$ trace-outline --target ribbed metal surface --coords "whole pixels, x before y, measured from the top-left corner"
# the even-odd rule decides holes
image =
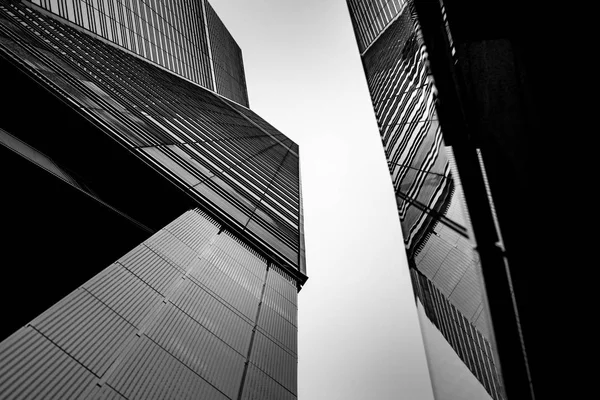
[[[288,352],[260,332],[256,332],[254,339],[250,361],[263,371],[290,391],[295,394],[297,393],[297,358],[292,354]]]
[[[247,351],[250,341],[252,327],[249,322],[234,312],[222,302],[188,279],[182,285],[177,293],[171,299],[172,303],[204,327],[212,332],[243,355]]]
[[[108,386],[104,385],[100,387],[95,385],[85,399],[86,400],[126,400],[126,398],[122,396],[117,392],[113,389]]]
[[[242,400],[295,400],[297,397],[291,392],[254,366],[251,363],[248,368],[244,390],[242,394]]]
[[[146,335],[154,341],[161,347],[208,381],[232,398],[237,394],[241,380],[244,364],[244,357],[215,335],[178,309],[172,306],[166,306],[161,311],[152,327],[147,330]]]
[[[263,302],[269,306],[283,317],[289,322],[295,326],[297,326],[297,306],[279,294],[279,293],[267,286],[265,290]]]
[[[226,400],[228,397],[156,344],[146,337],[142,336],[136,340],[132,348],[127,354],[116,370],[108,377],[106,382],[129,399],[134,400],[193,399],[203,399]]]
[[[133,274],[145,283],[164,296],[176,280],[181,278],[184,271],[173,264],[168,262],[144,245],[137,247],[125,256],[118,260],[118,263],[124,267]]]
[[[186,245],[171,233],[165,229],[161,229],[144,243],[147,246],[161,257],[172,263],[177,267],[181,268],[185,273],[194,265],[198,258],[198,253]]]
[[[78,289],[62,300],[31,323],[37,330],[88,369],[98,376],[102,376],[122,349],[126,341],[135,331],[135,327],[83,289]]]
[[[274,265],[272,265],[269,270],[267,277],[267,285],[276,291],[285,298],[293,304],[297,304],[297,299],[298,293],[296,284],[293,278],[289,277],[285,272],[278,267]]]
[[[230,257],[257,276],[258,278],[263,279],[266,266],[266,260],[247,245],[241,242],[236,238],[227,232],[225,232],[224,235],[220,235],[215,243],[215,245]]]
[[[31,328],[27,327],[18,331],[0,344],[0,396],[4,399],[79,399],[93,382],[94,375],[45,338]]]
[[[260,297],[263,280],[259,277],[253,274],[250,270],[245,268],[244,265],[236,261],[223,251],[222,251],[214,246],[202,256],[209,262],[234,281],[258,298]],[[263,267],[263,276],[266,269],[266,262]]]
[[[117,264],[113,264],[97,276],[86,283],[83,287],[105,304],[135,326],[139,328],[142,322],[153,308],[160,303],[162,298],[158,293],[145,283],[139,279],[125,268]]]
[[[218,232],[219,228],[218,224],[211,219],[206,214],[199,210],[190,210],[163,228],[172,234],[179,240],[197,253],[201,253],[212,237]]]
[[[264,302],[261,307],[258,323],[258,327],[281,345],[286,347],[287,350],[296,354],[297,350],[297,328]]]
[[[258,306],[259,299],[238,284],[213,264],[205,260],[202,260],[190,273],[190,277],[209,289],[227,303],[235,308],[251,321],[255,318]]]

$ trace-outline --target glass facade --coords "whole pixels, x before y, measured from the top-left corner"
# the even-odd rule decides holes
[[[480,263],[460,181],[455,168],[452,148],[446,145],[437,117],[434,93],[426,63],[426,54],[406,2],[380,2],[348,0],[348,4],[394,188],[415,295],[424,310],[420,317],[425,316],[436,327],[464,364],[492,399],[505,399],[500,370],[495,357],[493,330],[491,331],[486,299],[481,279]],[[444,373],[430,360],[430,371],[434,385],[445,381],[440,375]],[[465,379],[465,385],[473,385],[474,379]],[[426,346],[434,346],[427,343],[429,336],[423,336]]]
[[[30,169],[45,169],[49,180],[63,181],[138,227],[147,238],[113,262],[84,273],[97,256],[68,248],[74,237],[87,232],[56,229],[57,235],[45,235],[46,246],[60,250],[47,256],[46,265],[62,263],[80,272],[67,294],[29,322],[0,342],[0,392],[5,398],[116,399],[295,399],[297,394],[297,295],[307,278],[304,257],[298,145],[246,107],[239,94],[246,86],[231,83],[226,76],[244,73],[239,49],[207,2],[154,2],[116,1],[80,2],[48,1],[16,3],[1,0],[0,5],[0,65],[4,84],[13,79],[39,89],[51,116],[51,135],[37,135],[44,123],[26,122],[7,114],[0,118],[0,144],[30,163]],[[177,30],[180,38],[194,38],[194,44],[177,39],[182,47],[165,54],[168,20],[178,15],[194,21],[209,21],[202,31],[183,24]],[[202,64],[194,46],[212,48],[206,53],[226,65],[221,70]],[[111,250],[117,235],[107,227],[103,237],[93,236],[100,249]],[[169,215],[179,210],[178,217],[156,228],[157,215]],[[204,88],[186,80],[185,69],[207,82]],[[152,33],[150,25],[132,17],[132,11],[165,30]],[[39,201],[46,205],[62,202],[49,191]],[[79,197],[68,197],[74,219],[82,219],[75,210]],[[74,23],[70,24],[39,9],[47,9]],[[232,100],[212,93],[211,82],[217,82],[217,91]],[[148,35],[129,30],[131,22]],[[161,68],[131,53],[139,54],[166,68]],[[26,109],[29,104],[17,103],[13,110]],[[206,41],[206,32],[220,39]],[[180,70],[166,71],[179,62]],[[24,216],[22,223],[35,225]],[[148,186],[161,189],[145,191]]]
[[[160,0],[31,0],[32,4],[41,10],[66,20],[76,26],[128,51],[248,107],[248,99],[241,50],[206,0],[175,2]]]

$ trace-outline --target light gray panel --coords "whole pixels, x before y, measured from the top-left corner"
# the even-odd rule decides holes
[[[162,297],[154,290],[123,267],[117,264],[113,264],[88,282],[83,286],[101,301],[135,326],[139,327],[148,314],[161,302]]]
[[[143,335],[136,340],[132,348],[127,354],[117,369],[107,380],[108,384],[131,400],[165,400],[169,399],[188,400],[202,399],[227,400],[226,396],[167,352]]]
[[[66,400],[79,398],[94,382],[95,376],[49,341],[29,326],[18,331],[0,344],[0,394],[3,399],[37,399],[41,400],[54,399]]]
[[[247,352],[251,336],[252,328],[249,322],[239,315],[234,312],[224,304],[193,282],[186,280],[171,300],[173,304],[179,308],[204,327],[212,332],[238,351],[243,354]]]
[[[288,352],[260,332],[256,332],[254,339],[250,360],[254,364],[290,391],[295,394],[297,393],[297,359],[293,354]]]
[[[63,350],[97,375],[102,376],[106,371],[122,349],[122,347],[127,340],[136,330],[134,326],[82,289],[78,289],[37,318],[31,323],[34,327]]]
[[[151,328],[148,329],[146,335],[184,364],[232,398],[238,393],[244,366],[244,357],[219,338],[182,312],[173,306],[165,306]]]
[[[297,397],[283,386],[278,383],[270,377],[251,364],[248,367],[244,388],[242,395],[242,400],[295,400]]]
[[[297,353],[297,328],[278,313],[265,303],[262,303],[258,323],[258,327],[284,347],[295,354]]]

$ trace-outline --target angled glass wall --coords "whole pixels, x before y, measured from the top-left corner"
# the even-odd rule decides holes
[[[29,0],[31,4],[39,10],[59,17],[82,29],[147,60],[248,107],[248,99],[241,50],[206,0],[183,1],[140,0]]]
[[[494,343],[480,271],[480,264],[460,182],[456,175],[451,148],[446,146],[436,114],[433,87],[428,77],[425,54],[406,2],[381,2],[347,0],[371,96],[394,189],[415,295],[425,311],[419,315],[426,317],[439,331],[476,380],[465,377],[465,385],[479,383],[487,394],[487,398],[504,399],[502,381],[494,353]],[[443,382],[445,373],[432,358],[436,354],[427,351],[433,384]],[[424,335],[425,346],[435,347],[426,343],[431,335]]]

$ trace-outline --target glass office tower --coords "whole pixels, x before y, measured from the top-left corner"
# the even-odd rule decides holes
[[[100,39],[115,44],[132,54],[140,56],[149,61],[243,105],[248,107],[248,102],[241,50],[207,0],[188,1],[140,0],[27,0],[31,7],[43,13],[50,13],[59,16],[72,25],[82,29]]]
[[[0,68],[2,83],[0,130],[0,158],[3,171],[2,209],[7,210],[2,226],[9,234],[3,244],[6,285],[1,296],[5,306],[0,341],[0,392],[3,398],[118,399],[296,399],[297,341],[297,293],[306,281],[299,172],[298,146],[246,107],[244,76],[232,83],[230,77],[243,72],[239,49],[207,2],[163,2],[94,2],[58,1],[24,2],[0,1]],[[136,21],[148,36],[138,36],[124,20],[135,19],[128,10],[141,17]],[[167,23],[182,20],[174,36]],[[221,67],[205,64],[206,60],[219,60]]]
[[[429,76],[426,60],[427,55],[408,5],[404,0],[382,1],[348,0],[348,5],[394,188],[413,286],[419,309],[423,330],[436,328],[464,365],[458,369],[453,359],[440,360],[439,344],[430,342],[437,336],[424,332],[424,340],[434,392],[439,399],[486,398],[505,399],[502,379],[496,355],[494,333],[491,327],[485,291],[481,279],[480,260],[461,184],[454,162],[454,150],[447,143],[439,123],[435,105],[434,87]]]

